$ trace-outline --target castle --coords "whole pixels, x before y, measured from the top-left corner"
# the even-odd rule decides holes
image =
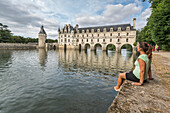
[[[105,26],[89,27],[83,28],[79,28],[78,24],[74,27],[69,24],[69,25],[66,24],[61,30],[59,27],[58,32],[58,45],[59,49],[77,49],[81,50],[83,49],[87,49],[88,45],[90,48],[90,50],[96,50],[96,46],[99,45],[102,47],[102,50],[107,50],[109,45],[113,45],[116,47],[116,51],[120,51],[121,47],[125,44],[129,44],[133,47],[134,42],[136,42],[136,33],[135,24],[136,18],[134,18],[133,21],[133,26],[132,26],[129,24],[111,25]]]

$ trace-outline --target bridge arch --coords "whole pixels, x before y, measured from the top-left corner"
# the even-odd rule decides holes
[[[97,51],[95,50],[101,49],[102,51],[102,44],[98,43],[97,42],[94,46],[94,50]]]
[[[81,44],[80,43],[79,46],[79,52],[82,48]]]
[[[86,50],[91,48],[89,43],[86,43],[84,47],[85,49]]]
[[[116,46],[113,44],[108,44],[106,47],[107,52],[109,50],[117,51],[116,50]]]
[[[126,49],[127,51],[131,51],[132,53],[133,49],[133,46],[131,44],[127,43],[125,44],[123,44],[120,48],[120,52],[122,49]]]

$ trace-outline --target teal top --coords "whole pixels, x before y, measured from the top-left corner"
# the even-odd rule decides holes
[[[143,60],[145,63],[145,67],[146,65],[145,70],[144,80],[148,79],[147,78],[149,67],[151,62],[149,60],[147,55],[145,54],[143,54],[139,56],[135,62],[135,70],[134,68],[133,73],[139,80],[140,78],[140,68],[138,60],[139,58]]]

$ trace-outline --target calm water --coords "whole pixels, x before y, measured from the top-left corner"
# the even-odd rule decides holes
[[[86,51],[88,52],[83,51],[79,52],[79,51],[68,50],[65,52],[62,50],[52,50],[46,51],[42,49],[37,50],[0,50],[0,113],[105,113],[112,102],[114,98],[117,94],[114,90],[114,86],[117,84],[118,73],[128,71],[132,68],[133,64],[134,57],[132,53],[123,49],[121,54],[116,53],[113,51],[109,51],[108,53],[100,51],[94,52]]]

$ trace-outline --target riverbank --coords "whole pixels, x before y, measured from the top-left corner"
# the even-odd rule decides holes
[[[113,101],[113,102],[109,108],[107,113],[132,113],[136,112],[138,113],[145,112],[150,113],[154,112],[159,113],[166,113],[170,112],[170,100],[169,91],[170,85],[169,87],[170,81],[170,71],[169,73],[170,67],[170,52],[164,52],[162,51],[158,53],[157,52],[153,53],[152,66],[152,73],[154,80],[150,80],[142,86],[134,86],[130,84],[133,82],[129,81],[126,81],[122,88]]]
[[[30,43],[26,44],[22,43],[0,43],[0,49],[36,49],[37,47],[37,43]]]

